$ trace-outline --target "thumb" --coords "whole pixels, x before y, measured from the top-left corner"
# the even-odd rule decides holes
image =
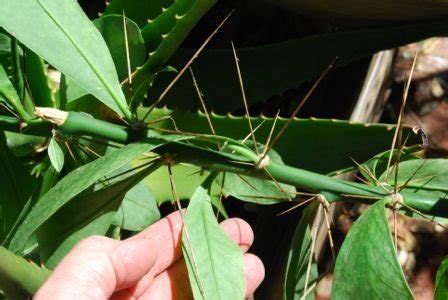
[[[61,262],[47,281],[36,294],[35,299],[65,299],[69,300],[90,299],[108,299],[117,290],[123,289],[134,284],[150,270],[154,265],[156,261],[157,251],[150,246],[154,246],[150,239],[146,238],[132,239],[124,241],[118,241],[104,237],[96,236],[85,239],[79,243]]]
[[[114,270],[116,282],[115,286],[115,290],[120,290],[128,287],[136,283],[153,268],[157,260],[157,249],[154,248],[155,243],[149,238],[140,238],[138,239],[131,239],[123,241],[119,245],[110,255],[110,260]]]

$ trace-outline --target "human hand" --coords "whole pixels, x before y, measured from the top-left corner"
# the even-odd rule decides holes
[[[60,263],[49,278],[39,290],[35,296],[34,300],[61,299],[67,300],[116,299],[191,299],[192,295],[185,262],[182,257],[181,242],[182,223],[180,215],[177,211],[169,215],[135,236],[123,241],[119,241],[100,236],[90,237],[78,243]],[[238,244],[243,252],[247,251],[253,242],[253,233],[251,227],[244,221],[240,219],[228,219],[221,223],[221,227],[228,236]],[[244,271],[246,282],[246,297],[252,295],[264,277],[264,266],[259,258],[251,254],[245,253],[244,258]]]

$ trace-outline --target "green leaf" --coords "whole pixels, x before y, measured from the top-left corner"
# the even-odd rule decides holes
[[[172,167],[173,176],[176,183],[176,190],[178,195],[181,200],[189,200],[192,196],[197,188],[207,177],[210,173],[209,171],[193,165],[183,164],[177,164]],[[172,195],[168,171],[167,167],[162,167],[157,170],[145,178],[142,183],[150,192],[152,196],[159,205],[173,200]],[[221,182],[215,181],[211,188],[210,197],[211,195],[211,201],[216,210],[218,210],[220,215],[221,215],[228,219],[228,215],[225,209],[223,203],[220,203]]]
[[[283,299],[287,300],[298,299],[302,299],[304,292],[307,269],[308,262],[311,254],[311,246],[312,242],[311,231],[311,224],[314,218],[318,206],[318,202],[314,202],[303,211],[300,221],[294,233],[288,256],[287,266],[283,294]],[[317,279],[318,275],[317,266],[314,262],[312,266],[308,284],[308,288],[312,285],[313,281]],[[306,299],[312,298],[312,293]]]
[[[139,182],[138,184],[128,191],[119,209],[114,217],[113,224],[126,230],[135,231],[141,231],[160,219],[160,213],[157,206],[157,201],[147,186],[143,182]],[[157,188],[161,190],[161,187]]]
[[[391,152],[390,150],[378,154],[374,156],[374,157],[363,163],[358,167],[359,171],[367,181],[371,183],[376,185],[380,179],[381,175],[386,171],[388,162],[390,157]],[[416,159],[417,157],[415,153],[422,150],[420,146],[415,146],[413,147],[406,147],[402,149],[400,156],[400,161],[402,162],[408,160]],[[391,164],[398,158],[398,150],[393,150]]]
[[[52,137],[48,146],[48,153],[51,163],[55,169],[56,171],[60,173],[64,165],[64,153],[57,142],[54,137],[53,138]]]
[[[106,45],[100,34],[84,13],[75,0],[60,1],[44,0],[25,0],[19,1],[1,0],[2,13],[0,17],[0,25],[30,49],[75,81],[82,88],[95,96],[105,104],[120,115],[130,119],[131,115],[119,83],[115,67]],[[30,30],[30,28],[37,28],[37,30]]]
[[[173,174],[176,184],[177,193],[180,199],[190,199],[196,189],[205,179],[209,174],[209,172],[205,170],[202,172],[200,167],[192,166],[194,165],[177,164],[172,167]],[[149,188],[151,192],[160,204],[166,201],[172,201],[172,195],[167,167],[161,167],[142,181]]]
[[[24,70],[26,74],[26,78],[30,93],[35,105],[45,107],[56,107],[56,101],[52,92],[50,84],[48,77],[47,70],[44,62],[39,56],[29,49],[25,49],[24,62]]]
[[[376,154],[389,149],[393,136],[395,125],[379,124],[365,124],[339,120],[313,119],[295,119],[276,144],[274,148],[280,155],[286,164],[304,169],[322,173],[326,173],[354,165],[352,158],[358,162],[366,161]],[[156,109],[146,121],[152,121],[151,126],[168,129],[174,129],[172,120],[165,118],[171,116],[179,130],[187,132],[204,133],[210,134],[209,127],[206,116],[202,113],[183,112],[179,110]],[[250,131],[245,117],[237,117],[230,115],[223,115],[210,114],[211,120],[218,135],[223,135],[238,140],[244,139]],[[262,117],[251,118],[254,128],[263,123],[261,127],[256,131],[256,140],[260,143],[266,142],[275,119]],[[408,144],[412,145],[420,142],[419,137],[413,134],[411,128],[404,128],[404,135],[409,134]],[[275,128],[274,137],[288,120],[280,117]],[[145,113],[147,109],[140,109],[138,113],[141,119]]]
[[[442,262],[437,272],[437,274],[435,282],[435,294],[434,299],[437,300],[444,300],[448,299],[448,258],[445,258]]]
[[[19,116],[27,120],[30,116],[25,110],[23,106],[19,96],[13,85],[9,79],[7,74],[5,70],[1,64],[0,67],[0,95],[2,95],[4,100],[12,107]]]
[[[122,80],[128,77],[128,64],[126,52],[126,44],[123,20],[123,15],[108,15],[95,20],[93,23],[102,35],[108,47],[116,67],[119,79]],[[126,22],[126,27],[127,43],[129,51],[130,66],[131,72],[144,63],[147,57],[146,47],[145,49],[144,41],[139,28],[132,20],[125,18]]]
[[[31,198],[35,190],[36,182],[30,175],[20,160],[17,159],[11,152],[6,145],[5,135],[0,131],[0,189],[1,193],[0,200],[1,213],[0,218],[0,242],[4,243],[5,238],[15,225],[17,220],[26,204]]]
[[[116,210],[119,205],[114,205],[110,210],[94,216],[95,218],[76,225],[78,227],[70,228],[71,232],[61,232],[61,235],[55,235],[60,230],[52,230],[52,232],[46,232],[50,225],[43,225],[41,229],[38,230],[37,237],[39,244],[40,256],[46,267],[53,270],[62,259],[77,243],[83,239],[93,235],[105,235],[110,227]],[[54,222],[52,217],[48,222],[53,228],[57,228],[64,224],[63,220],[68,220],[63,218],[55,221]],[[93,197],[88,200],[98,200],[99,195],[88,195]],[[71,221],[69,225],[74,225],[75,223]],[[66,230],[66,225],[62,227]],[[83,202],[84,206],[86,201]],[[84,214],[81,216],[85,217]]]
[[[401,186],[406,183],[406,189],[412,190],[417,192],[424,191],[432,192],[431,191],[447,194],[448,192],[448,159],[444,159],[417,159],[400,162],[398,168],[397,184]],[[393,172],[391,172],[387,181],[390,185],[395,185],[395,177]],[[385,172],[381,175],[381,180],[384,180],[386,175]]]
[[[241,71],[244,79],[245,91],[249,105],[266,100],[272,96],[282,94],[289,89],[295,88],[319,75],[338,57],[334,67],[343,66],[351,62],[372,54],[381,50],[393,48],[434,36],[443,35],[448,31],[448,25],[442,20],[404,25],[400,25],[327,33],[260,46],[237,49]],[[205,49],[192,66],[202,92],[205,96],[209,110],[219,113],[225,113],[239,110],[242,106],[240,85],[236,74],[234,58],[231,49]],[[168,106],[188,110],[194,110],[200,108],[190,75],[187,71],[166,96]],[[196,49],[184,49],[180,48],[168,63],[178,69],[182,67],[193,55]],[[169,74],[162,74],[156,80],[149,93],[155,100],[172,80],[174,76]]]
[[[154,169],[152,166],[145,170],[121,180],[94,191],[85,193],[77,197],[64,206],[38,229],[37,236],[42,260],[48,268],[54,268],[65,255],[81,240],[89,236],[96,235],[105,235],[112,223],[119,207],[127,192],[149,173]],[[98,184],[99,187],[104,184]]]
[[[36,150],[41,147],[46,143],[46,138],[38,136],[24,134],[22,133],[6,132],[5,130],[5,134],[7,142],[8,148],[12,151],[14,155],[20,157],[28,155],[32,155],[35,154]]]
[[[42,183],[40,187],[39,196],[39,198],[42,198],[56,183],[59,178],[60,174],[55,170],[53,166],[50,165],[46,170],[43,176]]]
[[[448,160],[444,159],[412,159],[414,160],[403,161],[399,164],[398,169],[397,183],[400,190],[406,193],[412,193],[423,198],[438,198],[438,201],[434,203],[430,209],[424,209],[417,206],[412,206],[419,211],[425,210],[430,215],[425,215],[425,218],[444,224],[447,223],[447,219],[438,213],[443,207],[447,205],[448,191],[448,172],[446,168],[448,165]],[[394,168],[391,167],[389,176],[387,182],[390,186],[395,186],[395,175]],[[416,212],[409,211],[405,209],[407,215],[416,218],[423,218],[420,214]],[[380,176],[380,182],[386,182],[386,171]],[[424,200],[419,202],[424,205]]]
[[[2,262],[0,265],[0,290],[4,292],[9,299],[29,299],[32,295],[36,293],[39,288],[51,274],[49,270],[39,267],[33,263],[28,261],[21,257],[14,254],[3,247],[0,247],[0,261]]]
[[[22,71],[24,66],[22,60],[23,54],[23,50],[17,38],[11,35],[10,39],[11,43],[10,48],[11,46],[11,66],[10,71],[11,80],[16,90],[18,95],[19,95],[24,99],[20,99],[25,103],[23,104],[27,110],[27,93],[25,83],[24,73]]]
[[[132,144],[128,145],[77,169],[66,176],[60,181],[48,192],[44,196],[34,207],[23,223],[19,228],[16,234],[11,242],[10,249],[15,252],[20,251],[24,246],[29,238],[40,226],[60,209],[64,205],[103,177],[120,168],[127,164],[132,160],[144,153],[152,150],[166,143],[163,139],[151,138]]]
[[[67,99],[68,103],[66,105],[66,109],[69,111],[74,111],[87,113],[95,118],[100,119],[104,119],[104,113],[106,110],[103,104],[99,102],[97,102],[95,97],[90,94],[85,94],[84,90],[77,88],[79,87],[70,80],[68,83],[67,95]]]
[[[235,243],[229,239],[220,227],[215,217],[210,201],[207,185],[211,184],[211,179],[203,185],[199,187],[194,194],[189,204],[185,217],[185,225],[182,238],[184,255],[188,270],[190,281],[195,299],[243,299],[245,290],[245,282],[243,270],[243,253]]]
[[[0,28],[0,55],[9,54],[10,54],[11,50],[10,46],[11,42],[9,36],[3,33],[3,32]]]
[[[11,80],[19,96],[24,108],[29,115],[34,115],[35,106],[30,96],[29,90],[26,83],[26,75],[24,69],[26,67],[24,59],[24,48],[22,44],[13,36],[11,38],[11,66],[10,70]],[[26,116],[21,116],[21,118],[26,120]]]
[[[165,149],[170,153],[182,153],[181,155],[188,153],[190,164],[173,165],[174,180],[178,183],[178,194],[181,199],[189,199],[195,190],[200,184],[209,174],[207,170],[197,166],[206,161],[216,163],[230,163],[236,161],[248,162],[249,159],[240,155],[208,149],[185,143],[179,143],[171,145],[170,149]],[[166,201],[173,201],[167,167],[162,167],[145,179],[144,182],[149,188],[160,204]],[[207,139],[212,143],[217,141],[218,138],[220,142],[226,141],[231,144],[237,142],[230,139],[209,135],[211,136],[203,136],[204,140]],[[132,164],[137,167],[139,162],[133,161]],[[197,155],[199,150],[202,155]],[[213,193],[214,196],[218,194]]]
[[[12,63],[11,44],[11,40],[4,30],[0,27],[0,65],[2,65],[8,74],[9,76],[11,72]],[[1,94],[0,97],[1,99]]]
[[[142,83],[138,86],[132,94],[132,97],[130,103],[132,103],[132,108],[134,109],[140,105],[144,100],[146,96],[146,94],[149,88],[153,83],[154,79],[160,74],[166,72],[177,73],[177,70],[169,66],[159,69],[153,74],[148,75],[148,77],[144,79]]]
[[[123,16],[112,15],[109,15],[96,19],[93,23],[102,35],[110,52],[115,65],[117,69],[118,77],[120,81],[125,80],[128,76],[128,61],[126,51],[126,46],[129,51],[129,57],[131,73],[145,62],[147,54],[143,39],[139,28],[134,22],[125,17],[126,23],[127,47],[126,45],[123,20]],[[71,80],[68,85],[68,102],[72,102],[77,99],[81,100],[80,98],[87,95],[87,92],[82,89]],[[89,97],[89,104],[92,105],[92,97]]]
[[[385,201],[381,200],[370,207],[366,212],[361,215],[350,230],[344,242],[337,258],[335,269],[333,286],[332,291],[332,299],[414,299],[397,258],[390,231],[389,225],[386,216],[385,205]]]
[[[67,77],[63,74],[61,74],[59,89],[56,93],[55,97],[57,98],[58,103],[58,107],[62,110],[68,110],[66,109],[67,99]]]

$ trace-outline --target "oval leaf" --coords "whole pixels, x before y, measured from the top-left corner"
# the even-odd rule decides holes
[[[48,149],[48,153],[51,163],[55,169],[56,171],[60,173],[63,167],[64,163],[64,153],[55,139],[56,138],[52,138],[49,144]]]
[[[208,191],[205,187],[201,186],[197,188],[189,204],[185,218],[185,227],[182,238],[184,255],[188,270],[190,281],[195,299],[243,299],[245,290],[245,284],[243,268],[243,256],[242,252],[236,244],[227,237],[220,227],[217,221],[212,208]]]
[[[126,230],[135,231],[141,231],[155,222],[160,219],[160,213],[158,208],[156,199],[144,182],[140,182],[129,191],[128,191],[117,213],[115,214],[113,224]]]
[[[336,262],[333,287],[332,292],[332,299],[414,299],[397,258],[385,212],[385,203],[382,199],[370,207],[355,223],[344,241]]]

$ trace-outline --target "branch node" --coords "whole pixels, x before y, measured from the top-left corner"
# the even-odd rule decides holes
[[[168,165],[171,166],[175,165],[175,161],[173,156],[171,154],[167,153],[162,155],[162,162],[164,165]]]
[[[35,114],[36,116],[52,123],[58,126],[61,126],[66,121],[69,113],[58,109],[45,107],[36,107],[35,110]]]
[[[320,194],[318,194],[317,193],[316,198],[323,207],[324,209],[328,210],[330,208],[330,204],[324,195]]]
[[[259,160],[257,164],[256,163],[256,168],[259,169],[265,169],[270,164],[270,160],[269,156],[265,154],[266,155],[261,154],[259,156],[258,154]]]
[[[404,203],[404,199],[402,195],[399,193],[393,193],[386,197],[386,203],[389,204],[390,207],[395,210],[398,210],[402,208]]]

